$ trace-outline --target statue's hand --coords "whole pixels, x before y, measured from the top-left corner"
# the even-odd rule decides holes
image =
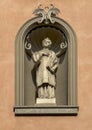
[[[49,66],[45,67],[53,74],[55,73]]]
[[[49,54],[45,52],[42,52],[42,56],[48,56]]]
[[[67,48],[67,43],[65,42],[66,43],[62,42],[60,45],[60,48],[63,49]]]

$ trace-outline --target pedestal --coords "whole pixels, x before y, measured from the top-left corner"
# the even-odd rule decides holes
[[[56,104],[56,98],[46,99],[47,98],[40,99],[42,98],[37,98],[36,100],[36,104]]]

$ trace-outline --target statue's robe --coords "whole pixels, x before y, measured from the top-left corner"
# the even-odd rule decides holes
[[[56,71],[58,67],[58,60],[55,53],[52,51],[48,49],[46,50],[44,49],[40,51],[34,53],[33,56],[32,56],[35,63],[36,65],[37,63],[36,68],[36,79],[37,87],[41,86],[45,83],[49,84],[50,85],[55,87],[56,85]],[[44,55],[42,55],[43,53],[48,54],[48,56]]]

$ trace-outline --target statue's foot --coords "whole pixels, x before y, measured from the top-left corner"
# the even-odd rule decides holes
[[[45,96],[42,95],[38,96],[38,98],[45,98],[43,97]]]
[[[56,97],[55,96],[50,96],[47,98],[51,99]]]

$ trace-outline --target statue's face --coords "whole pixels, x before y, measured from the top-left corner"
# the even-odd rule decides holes
[[[42,46],[45,47],[49,48],[50,47],[52,43],[50,39],[48,38],[44,39],[42,42]]]

